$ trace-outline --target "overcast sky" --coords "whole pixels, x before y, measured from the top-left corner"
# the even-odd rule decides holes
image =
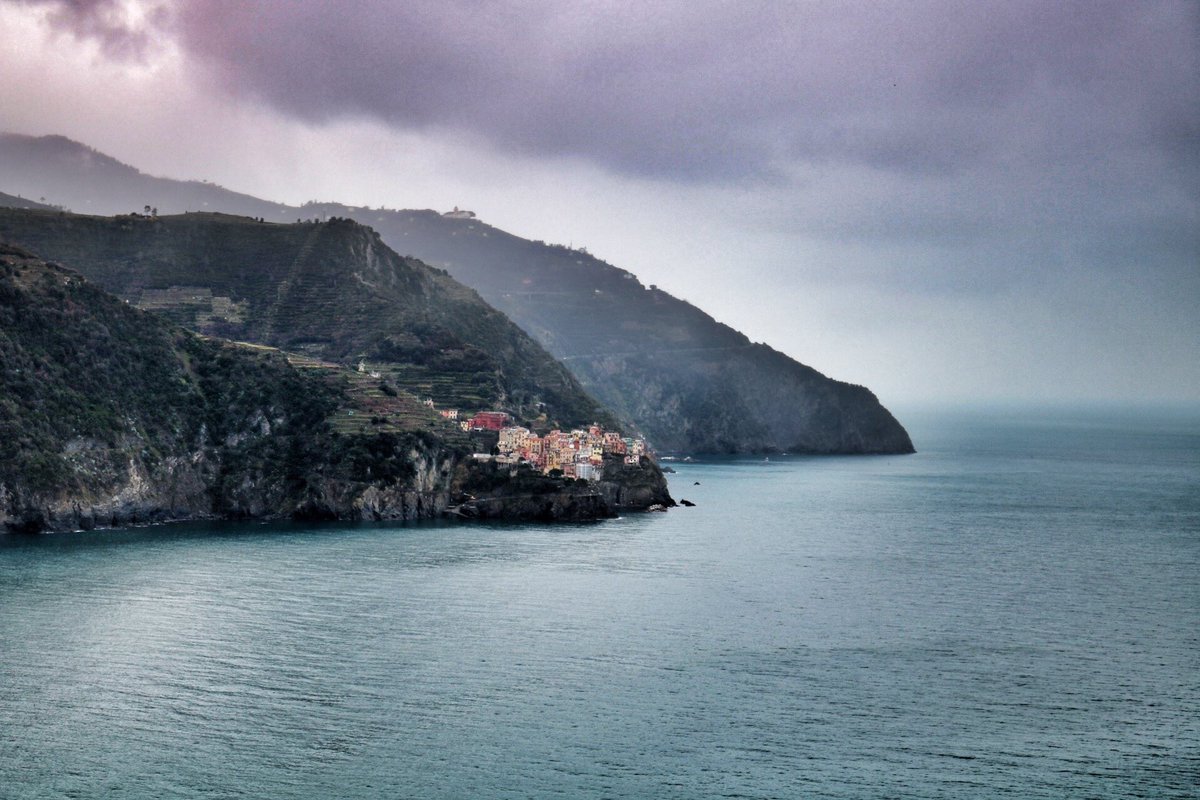
[[[833,377],[867,385],[888,405],[941,400],[1200,400],[1200,2],[851,3],[471,1],[424,2],[0,0],[0,129],[31,134],[63,133],[154,175],[207,179],[247,193],[294,203],[314,199],[393,207],[471,208],[485,221],[525,237],[581,246]]]

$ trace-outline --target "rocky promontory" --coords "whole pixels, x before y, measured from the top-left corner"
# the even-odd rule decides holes
[[[556,511],[539,519],[594,519],[609,516],[645,494],[658,468],[650,466],[649,477],[631,474],[611,491],[574,481],[544,476],[531,488],[507,473],[490,473],[470,456],[471,446],[461,432],[409,394],[333,364],[302,359],[311,366],[300,368],[281,350],[200,337],[159,316],[133,308],[66,268],[45,262],[18,248],[0,243],[0,530],[32,532],[83,529],[186,519],[288,519],[407,520],[442,516],[468,491],[480,502],[502,497],[496,508],[478,516],[530,517],[514,500],[519,490]]]
[[[456,515],[471,519],[514,519],[538,521],[577,521],[616,516],[623,511],[641,511],[653,506],[672,507],[676,505],[668,490],[665,476],[652,459],[642,456],[636,464],[625,464],[622,457],[606,457],[601,477],[596,481],[549,476],[538,473],[523,465],[509,467],[492,464],[478,468],[464,483],[457,497],[459,501],[451,510]]]

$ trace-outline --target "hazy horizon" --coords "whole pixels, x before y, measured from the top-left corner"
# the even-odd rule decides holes
[[[1200,10],[1188,3],[808,5],[632,4],[530,4],[502,11],[453,2],[421,10],[367,2],[352,13],[318,4],[0,0],[0,129],[33,135],[63,134],[152,175],[209,182],[289,205],[314,200],[387,208],[470,208],[485,222],[527,238],[580,246],[831,377],[868,386],[892,409],[936,404],[1194,404],[1200,397],[1200,60]]]

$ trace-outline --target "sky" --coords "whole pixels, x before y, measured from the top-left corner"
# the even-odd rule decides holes
[[[0,131],[67,135],[153,175],[210,182],[289,204],[317,199],[391,208],[471,208],[483,221],[528,238],[583,247],[832,377],[868,386],[888,405],[952,402],[1200,402],[1200,2],[1080,2],[641,2],[546,0],[406,2],[282,0],[0,0]]]

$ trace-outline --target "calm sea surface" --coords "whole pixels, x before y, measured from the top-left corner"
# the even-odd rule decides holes
[[[784,798],[1196,798],[1200,791],[1200,415],[1071,412],[904,415],[922,453],[910,457],[741,460],[676,465],[672,491],[698,506],[585,526],[185,526],[34,537],[0,536],[0,797],[9,798],[779,797]]]

